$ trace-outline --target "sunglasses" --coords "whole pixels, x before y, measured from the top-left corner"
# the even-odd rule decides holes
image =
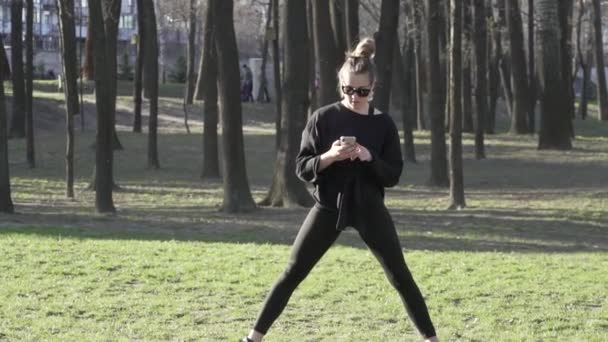
[[[366,97],[370,95],[371,89],[362,87],[357,88],[350,86],[345,85],[347,86],[342,86],[341,89],[343,93],[349,96],[351,96],[356,93],[359,97]]]

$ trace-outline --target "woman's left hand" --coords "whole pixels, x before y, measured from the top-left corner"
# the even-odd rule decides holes
[[[373,160],[371,154],[367,148],[359,144],[357,144],[356,148],[352,155],[351,156],[351,160],[360,159],[358,160],[365,161],[369,161]]]

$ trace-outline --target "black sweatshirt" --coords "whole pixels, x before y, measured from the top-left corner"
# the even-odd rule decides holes
[[[341,230],[348,226],[353,226],[358,229],[366,229],[362,224],[364,220],[359,220],[361,215],[370,214],[369,210],[384,208],[384,188],[396,185],[402,172],[403,164],[397,127],[389,115],[385,113],[375,114],[372,106],[367,116],[359,114],[348,109],[339,102],[319,108],[314,112],[303,131],[300,150],[296,160],[296,173],[301,180],[315,184],[314,198],[316,207],[339,212],[336,228]],[[372,161],[348,160],[334,162],[324,170],[319,171],[320,156],[331,148],[332,143],[341,136],[355,136],[359,144],[367,148],[372,156]]]

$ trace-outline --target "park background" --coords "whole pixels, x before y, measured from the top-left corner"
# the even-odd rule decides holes
[[[118,26],[114,49],[110,33],[103,44],[97,35],[80,34],[74,24],[73,46],[61,35],[55,52],[61,56],[56,74],[66,71],[63,80],[40,80],[49,72],[36,74],[24,39],[24,84],[6,75],[9,59],[12,77],[16,74],[12,34],[2,31],[7,57],[1,66],[6,97],[0,95],[0,209],[0,283],[0,340],[237,340],[249,330],[267,292],[287,263],[290,246],[311,202],[305,184],[280,181],[294,178],[292,160],[305,118],[318,106],[338,99],[334,72],[340,61],[343,51],[361,36],[376,34],[378,77],[375,105],[388,111],[399,127],[407,162],[399,185],[387,191],[386,203],[393,216],[409,267],[422,290],[442,340],[553,341],[604,341],[608,335],[608,171],[608,106],[597,65],[607,36],[600,15],[605,1],[481,1],[210,1],[140,2],[145,13],[139,26],[135,1],[122,0],[122,12],[130,4],[131,34],[120,35],[128,19],[101,21],[118,15],[77,0],[74,12],[92,12],[91,25]],[[284,313],[269,332],[267,341],[418,340],[398,297],[353,229],[346,231],[294,294]],[[264,78],[271,98],[240,103],[240,70],[243,63],[251,63],[257,82]],[[170,21],[188,37],[194,20],[195,42],[190,50],[182,39],[163,38],[163,24]],[[91,67],[104,73],[78,73],[78,64],[86,70],[87,40],[107,54],[91,52]],[[68,28],[70,21],[60,11],[75,2],[60,0],[56,19]],[[141,51],[143,82],[137,91],[137,51]],[[144,87],[138,133],[135,104]],[[258,60],[268,58],[265,76],[258,73]],[[461,33],[453,36],[454,18],[461,18]],[[20,102],[32,90],[32,107]],[[480,71],[479,56],[485,56],[487,71]],[[163,49],[172,52],[174,60],[161,58]],[[32,34],[32,52],[40,50]],[[72,170],[71,192],[66,170]],[[116,57],[116,64],[108,63],[108,55]],[[194,62],[186,62],[194,49]]]

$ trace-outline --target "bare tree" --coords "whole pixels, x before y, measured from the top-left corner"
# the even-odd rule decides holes
[[[306,10],[306,5],[304,1],[296,0],[286,0],[284,7],[282,33],[284,52],[284,78],[282,84],[283,91],[282,104],[283,120],[281,132],[277,132],[281,137],[276,159],[273,180],[270,190],[262,205],[283,206],[311,206],[313,201],[305,185],[295,176],[295,169],[296,159],[299,149],[301,133],[306,123],[306,113],[308,109],[308,38],[306,16],[302,15]]]
[[[472,11],[471,0],[465,0],[462,5],[463,17],[463,25],[462,29],[463,33],[462,50],[462,116],[463,114],[462,131],[465,132],[470,133],[474,132],[472,96],[472,67],[471,69],[473,50],[473,44],[472,35],[473,31],[472,16]]]
[[[25,37],[26,53],[25,76],[25,121],[26,125],[25,129],[26,137],[26,157],[29,168],[35,168],[34,126],[33,119],[33,79],[34,75],[33,68],[34,49],[33,44],[33,20],[34,16],[33,9],[33,0],[26,0],[26,33]]]
[[[537,101],[536,79],[535,56],[535,19],[534,0],[528,0],[528,98],[529,102],[528,113],[528,129],[530,133],[534,133],[536,130],[535,109]]]
[[[144,64],[144,54],[145,48],[144,46],[145,40],[143,0],[137,0],[137,25],[138,29],[137,42],[137,53],[135,66],[133,99],[134,103],[134,113],[133,132],[140,133],[142,132],[142,117],[141,113],[142,107],[143,72]]]
[[[474,29],[475,67],[475,110],[476,116],[475,145],[475,153],[476,159],[485,159],[484,132],[484,120],[488,113],[487,100],[487,69],[486,60],[487,56],[486,13],[486,8],[484,0],[473,0],[474,8]]]
[[[79,110],[77,81],[78,73],[78,67],[75,29],[74,0],[59,0],[58,5],[61,46],[63,74],[65,79],[64,91],[66,104],[66,150],[65,161],[66,183],[66,196],[69,198],[74,198],[74,116]]]
[[[154,5],[152,0],[144,0],[143,4],[145,40],[144,45],[145,52],[144,61],[144,87],[147,94],[149,94],[150,107],[150,111],[148,123],[148,153],[147,164],[148,168],[155,169],[161,168],[158,157],[158,106],[159,74],[159,66],[158,62],[159,52],[158,44],[157,25]]]
[[[351,50],[355,46],[359,39],[359,0],[344,0],[345,9],[344,12],[345,23],[346,41],[346,48]]]
[[[559,4],[553,0],[537,0],[537,6],[539,23],[538,27],[539,47],[538,51],[539,73],[541,92],[541,121],[538,149],[552,149],[565,150],[572,149],[570,125],[570,118],[565,102],[567,89],[564,84],[562,75],[559,12]]]
[[[88,0],[91,41],[95,80],[97,116],[95,185],[96,195],[96,208],[98,212],[103,213],[107,212],[114,213],[115,209],[113,201],[113,134],[116,94],[116,50],[117,28],[113,28],[118,22],[118,16],[121,1],[109,0]]]
[[[23,56],[22,31],[22,22],[23,0],[11,0],[11,50],[12,82],[13,89],[12,114],[10,129],[9,133],[10,137],[17,138],[25,137],[25,93]]]
[[[214,20],[213,3],[217,0],[208,0],[203,30],[203,52],[200,65],[195,98],[198,100],[204,100],[204,110],[203,147],[203,166],[201,174],[201,178],[220,178],[218,147],[218,123],[217,68],[217,55],[215,47],[214,28]]]
[[[186,104],[192,104],[193,102],[195,88],[196,84],[195,73],[196,45],[197,17],[197,0],[189,0],[188,23],[188,27],[187,34],[188,32],[187,55],[187,68],[186,89],[185,94]]]
[[[374,106],[384,112],[389,112],[389,104],[393,69],[392,68],[394,56],[395,43],[397,40],[397,34],[398,18],[400,10],[398,0],[382,0],[379,28],[375,35],[376,51],[374,61],[377,68],[377,73],[374,88],[374,98],[373,102]]]
[[[318,105],[323,106],[334,102],[338,99],[336,74],[338,66],[338,56],[333,34],[328,34],[332,31],[330,19],[329,2],[326,0],[312,0],[313,15],[314,47],[316,60],[318,64],[319,79],[318,96]]]
[[[234,28],[233,13],[233,0],[223,0],[213,2],[215,45],[217,50],[218,70],[218,89],[222,127],[223,165],[224,200],[221,209],[226,212],[237,212],[250,210],[255,208],[255,203],[252,198],[248,182],[245,161],[244,146],[242,126],[242,111],[240,98],[240,81],[238,53]]]
[[[511,105],[512,111],[510,132],[513,134],[521,134],[528,133],[527,120],[527,113],[529,108],[528,99],[528,82],[524,49],[523,30],[519,0],[506,0],[506,14],[509,39],[511,70],[510,76],[512,93],[512,100]]]
[[[603,43],[602,30],[602,20],[601,18],[602,14],[600,0],[592,0],[593,6],[593,19],[595,39],[595,60],[598,77],[598,87],[597,87],[599,103],[599,119],[604,121],[608,119],[608,93],[606,79],[605,75]]]
[[[450,43],[451,47],[450,64],[450,68],[449,99],[451,103],[449,107],[451,111],[450,120],[450,161],[449,165],[450,173],[450,209],[459,209],[465,207],[462,158],[462,133],[461,129],[462,125],[462,94],[461,90],[462,82],[462,51],[461,47],[462,31],[462,1],[458,0],[450,0],[451,4],[451,28]]]
[[[9,213],[14,213],[14,207],[11,196],[8,150],[8,134],[7,115],[5,101],[4,82],[0,82],[0,212]],[[5,58],[0,58],[0,80],[5,80],[7,77],[6,72],[8,69]],[[0,36],[0,49],[2,49],[2,54],[6,55],[2,38]]]
[[[444,93],[441,84],[443,78],[440,72],[439,49],[440,43],[439,39],[440,17],[440,9],[436,0],[426,0],[427,36],[428,42],[427,80],[429,88],[429,93],[428,110],[431,120],[431,168],[429,184],[433,186],[438,186],[447,187],[449,183],[448,179],[447,164],[444,115],[441,104]]]
[[[425,80],[426,70],[424,59],[424,53],[422,45],[423,34],[425,33],[423,26],[424,6],[421,0],[413,0],[413,4],[412,8],[414,15],[414,25],[416,29],[414,38],[415,42],[415,67],[416,89],[417,116],[417,126],[418,130],[426,130],[426,125],[424,110],[425,106],[424,95],[426,84]]]

